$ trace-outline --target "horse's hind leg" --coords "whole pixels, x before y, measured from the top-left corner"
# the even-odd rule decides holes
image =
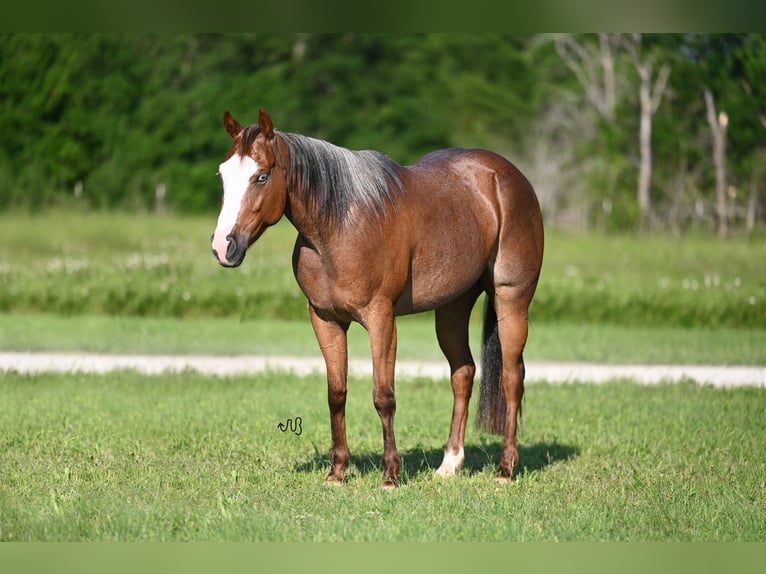
[[[454,301],[436,310],[435,314],[437,338],[441,349],[449,363],[451,372],[451,382],[454,398],[450,432],[442,463],[435,473],[439,476],[453,476],[461,466],[464,460],[464,443],[469,401],[471,396],[475,370],[475,366],[469,346],[469,321],[472,308],[481,290],[478,285]]]
[[[534,288],[524,288],[504,286],[496,286],[494,299],[502,354],[502,383],[506,404],[506,417],[504,443],[501,454],[499,479],[504,480],[511,479],[519,460],[517,445],[517,423],[524,391],[524,364],[522,355],[528,333],[528,308]]]

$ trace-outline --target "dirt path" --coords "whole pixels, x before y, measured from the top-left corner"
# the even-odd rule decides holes
[[[255,373],[269,369],[290,371],[299,374],[324,373],[324,366],[321,358],[270,356],[239,356],[233,357],[205,356],[113,355],[86,353],[20,352],[0,352],[0,371],[13,371],[23,373],[56,372],[81,372],[104,373],[119,369],[130,369],[146,374],[158,374],[168,371],[192,370],[215,376],[224,376]],[[526,371],[528,382],[540,381],[561,382],[585,381],[593,383],[601,383],[615,379],[630,379],[643,384],[656,384],[660,382],[688,380],[720,387],[752,386],[766,389],[766,367],[682,365],[619,365],[568,363],[528,363]],[[449,377],[449,371],[446,362],[403,361],[397,363],[398,376]],[[371,375],[370,360],[350,360],[349,369],[352,374]]]

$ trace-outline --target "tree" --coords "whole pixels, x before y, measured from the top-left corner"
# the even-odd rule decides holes
[[[626,154],[621,140],[624,127],[622,119],[617,112],[623,101],[624,76],[620,61],[620,34],[556,34],[543,37],[547,40],[552,40],[560,60],[575,78],[587,105],[581,106],[574,103],[576,117],[566,120],[566,126],[561,126],[557,132],[568,134],[568,126],[579,124],[570,146],[574,149],[574,158],[581,165],[574,181],[582,181],[585,188],[582,197],[587,199],[581,208],[584,212],[581,217],[592,222],[603,222],[609,227],[620,227],[630,218],[631,207],[627,205],[622,189],[626,163]],[[569,97],[565,92],[556,99],[573,99],[571,89]],[[556,105],[545,109],[546,115]]]
[[[763,70],[749,65],[759,60],[760,45],[764,45],[762,36],[747,34],[689,34],[683,36],[683,55],[691,71],[686,77],[687,97],[702,103],[699,122],[707,128],[705,137],[700,139],[704,144],[702,160],[707,178],[704,182],[712,198],[715,228],[720,237],[727,237],[735,218],[743,216],[746,222],[758,205],[757,191],[759,178],[759,149],[764,147],[764,131],[760,128],[758,118],[766,92],[763,86]]]
[[[713,158],[716,175],[716,208],[718,223],[718,237],[726,237],[728,233],[727,192],[726,169],[726,137],[728,122],[728,116],[725,111],[716,112],[714,98],[712,92],[706,88],[704,94],[707,113],[707,119],[711,132],[713,148]]]
[[[619,35],[603,33],[598,33],[598,46],[588,42],[580,41],[572,34],[557,34],[553,35],[557,52],[563,61],[574,74],[585,92],[588,100],[602,117],[610,121],[614,120],[614,114],[617,101],[615,66],[616,51],[619,45]]]
[[[663,62],[655,78],[656,55],[651,53],[648,57],[642,49],[642,34],[631,34],[626,38],[628,50],[640,80],[639,87],[640,117],[639,139],[640,161],[637,191],[637,201],[641,217],[642,225],[646,224],[651,208],[651,197],[650,192],[652,176],[652,118],[662,102],[671,68]]]
[[[648,35],[595,34],[523,36],[502,34],[0,34],[0,200],[3,206],[44,206],[75,201],[108,208],[150,209],[163,193],[168,208],[180,211],[214,210],[220,200],[220,185],[213,174],[229,143],[220,125],[226,108],[245,123],[254,119],[260,106],[270,111],[279,129],[322,138],[352,149],[375,148],[406,164],[435,149],[449,146],[486,147],[514,159],[541,193],[547,217],[557,211],[563,224],[620,229],[645,223],[649,213],[654,225],[672,224],[680,233],[687,222],[725,223],[731,234],[741,220],[751,227],[763,219],[759,192],[766,184],[766,41],[761,34],[678,34]],[[721,111],[729,118],[724,133]]]
[[[761,34],[752,36],[745,44],[741,52],[745,90],[751,97],[753,104],[753,112],[757,117],[762,128],[754,138],[750,178],[751,192],[746,215],[746,229],[750,233],[755,225],[758,214],[761,209],[761,191],[766,184],[766,81],[766,38]]]

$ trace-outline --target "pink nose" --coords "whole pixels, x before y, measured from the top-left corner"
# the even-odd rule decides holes
[[[214,236],[211,236],[212,248],[212,252],[218,261],[223,264],[227,264],[227,253],[231,244],[230,235],[222,239],[222,238]]]
[[[240,249],[240,245],[233,234],[229,234],[222,240],[218,239],[214,236],[212,239],[212,250],[214,255],[221,265],[228,267],[236,267],[244,260],[245,249]]]
[[[227,263],[228,253],[231,248],[233,238],[231,234],[224,236],[221,234],[214,234],[211,238],[213,253],[219,262],[223,264]]]

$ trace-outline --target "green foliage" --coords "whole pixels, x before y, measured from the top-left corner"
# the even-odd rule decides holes
[[[0,66],[0,177],[11,185],[3,189],[3,205],[46,206],[55,200],[69,202],[76,186],[82,186],[82,201],[96,207],[152,208],[158,186],[167,188],[169,205],[180,211],[214,210],[220,198],[214,168],[228,149],[220,118],[227,108],[245,123],[254,121],[259,107],[270,110],[279,129],[321,137],[351,148],[376,148],[407,164],[427,152],[466,140],[486,141],[489,133],[510,137],[518,135],[531,116],[534,91],[532,69],[522,53],[523,42],[514,37],[462,35],[224,35],[109,35],[13,35],[0,37],[0,48],[6,56]]]
[[[465,468],[451,480],[433,476],[443,454],[452,402],[448,380],[402,379],[397,387],[397,440],[403,459],[402,488],[390,493],[379,488],[382,472],[380,422],[371,403],[368,380],[351,379],[347,412],[351,465],[346,488],[334,488],[322,483],[329,466],[329,433],[325,385],[321,377],[300,378],[283,373],[220,379],[185,373],[149,377],[124,372],[98,376],[76,374],[0,375],[0,443],[3,453],[3,479],[0,483],[0,540],[7,541],[541,541],[763,541],[766,504],[763,494],[766,454],[761,444],[766,427],[766,393],[761,389],[719,390],[687,384],[642,387],[621,381],[608,384],[528,385],[520,444],[520,474],[511,486],[494,483],[502,439],[467,430]],[[276,424],[299,415],[302,419],[302,435],[280,432]]]
[[[229,144],[219,119],[227,108],[244,123],[254,122],[259,106],[271,112],[278,129],[319,137],[353,149],[376,148],[407,165],[431,150],[447,146],[486,147],[503,153],[524,166],[543,144],[563,149],[577,159],[566,164],[567,176],[541,192],[558,196],[559,205],[572,201],[566,181],[580,182],[586,189],[577,208],[587,213],[583,220],[602,229],[636,228],[637,94],[635,71],[624,49],[616,51],[618,102],[614,118],[596,120],[578,81],[557,55],[550,37],[497,34],[347,34],[22,34],[0,35],[0,201],[4,207],[46,208],[55,205],[144,211],[157,208],[191,213],[216,210],[221,186],[213,175]],[[733,212],[739,221],[753,196],[756,220],[762,218],[756,191],[764,185],[763,161],[764,39],[758,34],[674,34],[645,36],[645,48],[657,67],[667,63],[672,69],[668,92],[655,117],[652,143],[654,147],[653,199],[655,224],[683,230],[691,221],[712,219],[713,173],[702,91],[708,87],[731,119],[727,145],[730,183],[737,192]],[[527,173],[535,179],[546,164],[556,165],[560,158],[539,157]],[[586,50],[598,43],[594,34],[576,36]],[[566,109],[563,118],[550,111]],[[597,81],[597,64],[590,79]]]
[[[759,118],[760,94],[764,88],[764,74],[755,66],[747,66],[753,57],[763,57],[763,37],[759,35],[735,34],[689,34],[669,39],[661,35],[662,41],[675,49],[668,63],[673,66],[669,92],[656,117],[654,144],[657,179],[668,183],[655,189],[656,200],[672,210],[687,210],[682,218],[689,221],[693,202],[705,208],[712,217],[712,197],[704,192],[715,187],[715,172],[710,158],[712,143],[703,92],[708,89],[713,96],[717,113],[725,113],[728,119],[726,148],[727,168],[727,182],[735,191],[733,204],[745,205],[750,195],[763,185],[754,164],[766,143],[766,134]],[[682,195],[685,190],[686,196],[684,205]]]

